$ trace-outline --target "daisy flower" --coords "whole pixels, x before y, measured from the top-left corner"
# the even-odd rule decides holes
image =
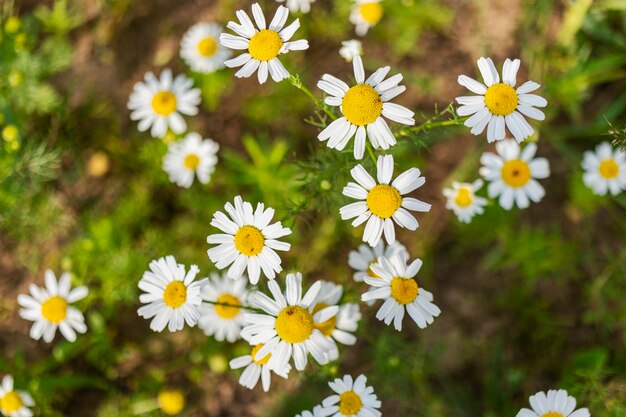
[[[315,2],[315,0],[275,0],[278,2],[286,2],[286,6],[288,7],[291,12],[298,12],[307,13],[310,11],[311,3]]]
[[[535,107],[544,107],[548,104],[544,98],[530,93],[538,89],[540,85],[532,81],[527,81],[515,90],[517,72],[520,65],[520,59],[511,60],[506,58],[503,66],[501,83],[500,77],[491,58],[480,58],[477,62],[485,85],[465,75],[458,76],[458,83],[479,96],[463,96],[455,99],[462,106],[457,109],[457,113],[461,116],[473,115],[467,119],[464,124],[471,129],[471,134],[480,135],[487,126],[487,137],[489,142],[506,139],[505,125],[519,143],[532,134],[534,130],[523,116],[538,120],[544,120],[545,116],[543,112]]]
[[[195,326],[200,315],[199,308],[202,301],[200,294],[201,288],[209,280],[193,281],[200,269],[195,265],[191,265],[188,272],[185,272],[185,265],[177,264],[174,257],[170,255],[150,262],[149,271],[145,271],[142,278],[139,282],[138,287],[145,292],[138,297],[141,303],[146,304],[138,309],[138,315],[147,319],[153,318],[149,326],[153,331],[160,332],[167,326],[170,333],[183,329],[185,322],[191,327]]]
[[[497,155],[486,151],[480,158],[482,166],[479,173],[489,182],[488,191],[489,197],[494,198],[499,196],[499,203],[505,210],[510,210],[514,204],[521,209],[529,207],[530,201],[537,203],[545,196],[545,190],[536,179],[547,179],[550,174],[549,162],[544,158],[534,158],[537,148],[536,143],[528,143],[520,153],[520,146],[515,140],[506,140],[496,143]]]
[[[259,291],[252,298],[252,306],[262,309],[268,314],[246,314],[245,317],[249,325],[242,330],[241,336],[253,345],[261,344],[265,345],[255,354],[254,359],[265,358],[268,353],[273,353],[266,364],[272,369],[283,369],[292,357],[297,370],[304,370],[308,362],[307,357],[309,352],[318,363],[323,364],[328,363],[328,353],[334,348],[334,343],[326,337],[316,326],[324,323],[337,315],[339,308],[335,305],[326,307],[312,314],[310,310],[321,288],[321,282],[317,280],[303,296],[302,285],[302,277],[300,273],[286,275],[286,293],[282,293],[276,281],[269,281],[268,286],[274,300]]]
[[[218,211],[214,214],[211,225],[226,233],[209,235],[206,240],[210,244],[218,244],[218,246],[209,249],[207,253],[218,269],[223,269],[230,265],[227,273],[228,277],[235,280],[242,277],[246,269],[251,285],[257,285],[261,270],[268,279],[273,280],[278,272],[282,272],[281,259],[275,251],[289,251],[290,244],[276,239],[291,234],[291,230],[282,226],[281,222],[270,224],[274,214],[274,208],[265,208],[264,203],[258,203],[254,212],[251,203],[243,201],[241,197],[237,196],[234,201],[234,206],[229,202],[225,204],[225,210],[231,216],[231,220],[223,213]]]
[[[543,391],[529,397],[529,401],[532,409],[523,408],[518,413],[516,417],[590,417],[589,409],[583,408],[574,411],[576,404],[576,399],[568,395],[566,390],[548,390],[547,396]]]
[[[206,285],[202,288],[200,293],[202,298],[207,301],[220,304],[209,304],[203,303],[200,307],[200,318],[197,325],[202,329],[207,336],[214,336],[216,340],[221,341],[227,340],[232,343],[239,339],[241,329],[245,323],[242,305],[244,305],[248,297],[248,292],[246,289],[247,279],[243,278],[235,281],[217,274],[213,273]]]
[[[290,10],[280,5],[268,27],[259,3],[253,3],[252,8],[252,14],[258,29],[256,29],[248,15],[242,9],[236,12],[240,24],[230,21],[227,27],[237,33],[238,36],[225,33],[220,34],[220,41],[223,46],[235,50],[246,50],[248,51],[224,63],[229,68],[242,67],[234,76],[248,78],[258,69],[258,80],[260,84],[265,83],[269,74],[274,81],[278,82],[289,77],[289,73],[277,57],[281,54],[285,54],[292,50],[306,50],[309,46],[306,40],[289,41],[300,26],[299,18],[286,27],[285,26]]]
[[[231,52],[219,44],[219,36],[223,30],[222,26],[214,23],[198,23],[189,28],[181,40],[180,56],[193,71],[201,73],[211,73],[224,67],[224,62],[231,57]]]
[[[383,16],[384,12],[381,3],[382,0],[355,0],[352,9],[350,16],[350,22],[355,25],[355,31],[358,36],[365,36],[370,28],[378,23]]]
[[[446,208],[453,211],[460,221],[464,223],[470,223],[472,218],[476,215],[484,212],[484,207],[487,203],[487,199],[474,195],[483,186],[483,181],[479,179],[471,183],[461,183],[454,181],[451,188],[447,188],[443,190],[443,194],[447,199]]]
[[[63,273],[58,281],[53,271],[45,270],[45,289],[33,284],[29,286],[30,295],[19,294],[17,303],[23,308],[18,312],[22,318],[34,322],[30,331],[31,338],[38,341],[43,335],[43,340],[48,343],[52,341],[58,328],[64,337],[71,342],[76,341],[76,332],[83,334],[87,330],[83,314],[71,304],[84,298],[88,295],[88,287],[82,286],[71,289],[71,278],[69,273]]]
[[[201,183],[206,184],[209,182],[211,175],[214,171],[218,159],[216,154],[219,149],[219,145],[211,139],[203,139],[198,133],[190,132],[182,140],[170,143],[168,146],[168,152],[163,161],[163,170],[168,173],[171,182],[176,183],[179,187],[189,188],[193,183],[195,175]]]
[[[329,282],[321,281],[321,288],[314,302],[309,309],[310,313],[314,314],[331,305],[339,305],[339,310],[336,316],[332,317],[326,321],[321,323],[315,323],[314,326],[317,329],[333,343],[333,349],[328,353],[329,360],[333,361],[338,359],[339,353],[337,342],[346,345],[354,345],[356,342],[356,337],[352,333],[356,331],[358,327],[358,323],[361,318],[358,304],[354,303],[339,304],[343,294],[343,286]]]
[[[381,403],[377,398],[372,387],[367,385],[367,379],[364,375],[360,375],[354,380],[350,375],[346,375],[342,378],[338,378],[328,384],[335,393],[322,401],[323,410],[320,411],[324,415],[333,415],[333,417],[378,417],[383,416],[379,410]]]
[[[357,40],[350,40],[346,41],[342,41],[342,46],[339,51],[339,54],[348,62],[352,62],[355,56],[363,56],[363,47],[361,41]]]
[[[138,127],[139,131],[143,132],[149,129],[152,136],[161,138],[165,136],[169,128],[176,134],[182,134],[187,128],[186,123],[181,115],[197,115],[200,101],[200,90],[192,87],[194,82],[183,75],[178,75],[174,80],[170,68],[162,71],[159,80],[151,71],[144,76],[144,82],[137,82],[129,98],[128,107],[131,112],[130,119],[139,122]]]
[[[2,383],[0,387],[0,411],[4,416],[13,417],[31,417],[33,414],[29,407],[34,407],[34,402],[31,396],[27,392],[14,390],[14,383],[12,375],[7,375],[2,379]]]
[[[334,121],[317,135],[320,141],[327,141],[327,146],[332,149],[343,150],[351,138],[356,135],[354,146],[354,159],[361,159],[364,153],[367,137],[375,149],[381,148],[386,150],[397,143],[395,138],[383,116],[394,121],[407,125],[415,125],[414,112],[400,105],[388,102],[406,90],[405,86],[399,85],[403,78],[401,74],[397,74],[385,80],[390,70],[389,66],[378,69],[366,80],[361,56],[355,56],[353,60],[353,67],[356,80],[356,84],[351,87],[344,82],[329,74],[324,74],[316,86],[329,95],[323,101],[330,106],[338,106],[343,116]]]
[[[281,377],[286,379],[292,367],[288,363],[279,368],[270,368],[268,363],[272,357],[272,353],[268,353],[261,358],[256,359],[256,355],[264,345],[262,344],[257,344],[252,349],[250,354],[235,358],[229,362],[231,369],[237,369],[245,367],[239,379],[239,383],[243,386],[249,389],[253,389],[261,378],[263,390],[266,392],[269,390],[271,382],[271,372]]]
[[[406,258],[396,255],[390,258],[380,257],[378,264],[373,265],[372,269],[380,278],[365,277],[365,282],[371,286],[370,290],[361,296],[363,301],[381,299],[386,300],[376,314],[377,319],[383,321],[388,325],[393,321],[395,329],[399,331],[402,329],[402,321],[406,311],[415,322],[422,329],[433,323],[435,317],[439,316],[441,311],[433,302],[433,295],[419,286],[415,278],[423,263],[420,259],[415,259],[411,264],[407,265]]]
[[[367,221],[364,231],[363,240],[373,247],[377,245],[384,231],[385,238],[389,244],[395,243],[395,231],[394,222],[400,226],[415,231],[419,225],[417,221],[408,211],[429,212],[431,205],[414,198],[404,196],[426,183],[418,168],[411,168],[401,174],[392,182],[394,164],[393,155],[378,156],[377,165],[377,175],[378,185],[374,180],[360,164],[351,170],[351,174],[357,183],[350,182],[343,190],[344,195],[361,201],[349,204],[340,208],[340,215],[343,220],[355,218],[352,222],[352,226],[356,227]]]
[[[583,178],[585,185],[591,189],[598,195],[605,195],[609,190],[612,195],[618,195],[622,190],[626,190],[626,153],[617,149],[613,149],[609,142],[604,142],[596,147],[595,152],[591,151],[585,151],[582,166],[585,171]]]
[[[348,263],[351,268],[355,270],[353,277],[354,281],[359,282],[363,282],[365,277],[368,276],[375,278],[380,278],[372,271],[371,266],[378,262],[378,258],[382,256],[388,258],[399,252],[408,259],[409,254],[405,246],[397,241],[390,245],[386,245],[381,240],[376,246],[372,247],[363,244],[359,245],[358,250],[354,250],[349,253]]]

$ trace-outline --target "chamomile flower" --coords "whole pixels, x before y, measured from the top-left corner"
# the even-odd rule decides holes
[[[185,323],[192,327],[196,325],[200,315],[199,308],[202,301],[200,293],[201,289],[208,279],[193,282],[200,269],[195,265],[191,265],[188,272],[185,272],[185,265],[177,264],[174,257],[170,255],[150,262],[149,271],[145,271],[142,278],[139,282],[138,287],[145,292],[139,296],[140,303],[146,304],[138,309],[139,316],[152,320],[149,327],[154,331],[161,332],[167,326],[170,333],[183,329]]]
[[[276,239],[291,234],[291,230],[282,226],[281,222],[270,224],[274,214],[274,208],[265,208],[264,203],[258,203],[254,212],[251,203],[243,201],[241,197],[237,196],[234,201],[234,206],[229,202],[225,204],[225,209],[232,219],[228,218],[224,213],[218,211],[214,214],[211,225],[226,233],[209,235],[206,240],[210,244],[218,244],[218,246],[209,249],[207,253],[218,269],[223,269],[231,265],[227,273],[228,277],[236,280],[243,276],[246,269],[251,285],[257,285],[261,271],[270,280],[274,279],[276,274],[282,271],[281,260],[275,250],[286,251],[290,250],[290,244]]]
[[[439,316],[441,311],[433,302],[433,294],[419,286],[415,278],[423,263],[420,259],[416,259],[408,265],[405,257],[395,255],[390,258],[381,257],[376,265],[372,265],[372,271],[381,278],[365,277],[365,282],[371,286],[370,290],[361,296],[363,301],[379,299],[385,300],[375,317],[388,325],[393,321],[395,329],[399,331],[402,329],[402,321],[406,311],[415,322],[422,329],[433,323],[435,317]]]
[[[4,416],[13,417],[31,417],[33,414],[29,407],[34,407],[34,402],[31,396],[27,393],[23,391],[14,390],[14,383],[12,375],[7,375],[2,379],[2,383],[0,386],[0,411]]]
[[[256,359],[256,356],[263,346],[263,344],[256,344],[252,349],[250,354],[235,358],[228,363],[232,369],[237,369],[245,367],[239,379],[239,383],[243,386],[249,389],[253,389],[261,378],[263,389],[266,393],[269,389],[271,384],[271,374],[272,372],[281,377],[286,379],[292,367],[288,363],[279,368],[270,368],[268,363],[272,357],[272,353],[268,353],[261,358]]]
[[[590,417],[590,411],[586,408],[582,408],[575,411],[576,405],[576,399],[568,395],[567,390],[548,390],[547,395],[543,391],[529,397],[529,401],[532,409],[523,408],[518,413],[516,417]]]
[[[274,300],[259,291],[252,298],[252,306],[262,309],[268,314],[246,314],[245,318],[249,324],[242,331],[241,336],[252,345],[263,344],[253,359],[265,358],[268,353],[273,353],[266,364],[272,369],[283,369],[292,357],[297,370],[304,370],[308,361],[307,357],[309,352],[318,363],[323,364],[328,363],[328,354],[334,348],[334,343],[326,337],[316,326],[326,322],[337,315],[339,309],[336,305],[328,306],[312,314],[310,310],[321,288],[321,281],[315,282],[303,296],[302,285],[302,277],[300,273],[286,275],[286,291],[284,295],[276,281],[269,281],[268,285]]]
[[[278,2],[286,2],[286,6],[288,7],[291,12],[298,12],[307,13],[310,11],[311,3],[315,2],[315,0],[275,0]]]
[[[321,411],[322,415],[333,415],[333,417],[379,417],[383,415],[380,411],[381,403],[377,398],[372,387],[367,385],[367,379],[364,375],[360,375],[354,380],[350,375],[346,375],[342,378],[338,378],[328,384],[335,393],[322,401],[323,408]]]
[[[484,207],[487,203],[487,199],[474,195],[483,186],[483,181],[479,179],[471,183],[461,183],[454,181],[451,188],[447,188],[443,190],[443,194],[447,199],[446,208],[453,211],[459,220],[464,223],[470,223],[472,218],[476,215],[484,213]]]
[[[204,300],[218,304],[203,303],[200,307],[200,318],[197,325],[202,329],[207,336],[214,336],[216,340],[221,341],[227,340],[232,343],[239,339],[241,329],[245,323],[244,316],[244,311],[241,306],[247,301],[248,293],[246,289],[247,279],[232,280],[226,277],[213,273],[207,283],[201,290],[201,296]]]
[[[363,47],[361,41],[357,40],[350,40],[346,41],[342,41],[342,46],[339,51],[339,54],[348,62],[352,62],[355,56],[363,56]]]
[[[585,151],[582,166],[585,171],[583,178],[585,185],[591,189],[598,195],[606,195],[607,191],[614,195],[619,194],[622,190],[626,190],[626,153],[618,149],[614,149],[607,141],[597,146],[595,151]]]
[[[190,132],[182,140],[170,143],[168,146],[168,152],[163,161],[163,168],[168,174],[171,182],[176,183],[179,187],[189,188],[193,183],[195,175],[203,185],[208,183],[217,163],[217,152],[219,149],[219,145],[211,139],[203,139],[198,133]]]
[[[388,258],[399,252],[408,259],[409,254],[405,246],[397,241],[390,245],[386,245],[381,240],[376,246],[372,247],[363,244],[359,245],[358,250],[354,250],[349,253],[348,263],[351,268],[355,270],[353,277],[354,281],[359,282],[363,282],[365,277],[368,276],[375,278],[379,277],[371,270],[371,266],[378,262],[378,258],[382,256]]]
[[[462,106],[457,109],[457,113],[461,116],[471,116],[463,123],[471,129],[471,134],[480,135],[487,126],[487,137],[489,142],[506,139],[505,125],[518,142],[532,135],[534,130],[523,116],[538,120],[544,120],[545,116],[543,112],[535,107],[544,107],[548,104],[544,98],[530,93],[538,89],[540,85],[532,81],[527,81],[515,90],[517,74],[520,64],[520,59],[511,60],[506,58],[503,66],[502,75],[502,81],[491,58],[480,58],[477,62],[485,85],[465,75],[458,76],[458,83],[466,87],[478,96],[463,96],[455,99]]]
[[[357,183],[350,182],[343,190],[344,195],[361,201],[349,204],[340,209],[341,218],[345,220],[355,218],[352,222],[352,226],[356,227],[367,221],[363,235],[363,241],[373,247],[377,245],[384,231],[385,238],[389,244],[395,243],[395,231],[394,222],[400,226],[415,231],[419,225],[416,219],[407,211],[430,212],[431,205],[414,198],[406,197],[407,194],[413,191],[425,183],[425,179],[418,168],[412,168],[402,173],[391,182],[394,166],[393,155],[378,156],[377,165],[377,184],[374,180],[360,164],[351,170],[351,174]]]
[[[382,19],[384,12],[381,2],[383,0],[355,0],[352,9],[350,16],[350,22],[355,25],[355,31],[358,36],[365,36],[367,33],[370,27],[374,26]]]
[[[71,278],[69,273],[63,273],[58,281],[53,271],[45,270],[45,289],[33,284],[29,286],[30,295],[19,294],[18,302],[22,309],[18,312],[22,318],[34,322],[30,331],[31,338],[38,340],[43,337],[44,342],[50,343],[54,338],[57,328],[68,341],[72,342],[76,341],[76,333],[85,333],[87,329],[83,314],[71,304],[84,298],[88,295],[88,287],[82,286],[71,289]]]
[[[396,122],[408,125],[415,125],[414,112],[400,105],[389,102],[394,98],[406,90],[405,86],[399,85],[403,78],[401,74],[397,74],[385,80],[390,70],[389,66],[378,69],[366,80],[361,56],[355,56],[353,60],[353,67],[356,80],[356,85],[351,86],[329,74],[324,74],[316,86],[328,94],[324,101],[328,106],[339,106],[342,116],[333,122],[317,135],[320,141],[328,141],[327,146],[332,149],[343,150],[351,138],[355,136],[354,149],[354,156],[357,160],[363,157],[367,137],[375,149],[381,148],[386,150],[397,143],[395,138],[383,116]]]
[[[333,348],[328,355],[331,361],[337,360],[339,356],[339,352],[337,342],[346,345],[354,345],[356,342],[356,336],[352,333],[357,330],[359,321],[361,317],[358,304],[354,303],[339,304],[343,294],[343,286],[326,281],[322,281],[322,286],[315,300],[311,305],[309,311],[314,314],[331,305],[339,305],[339,310],[336,316],[331,318],[324,322],[320,323],[315,323],[314,327],[322,332],[333,344]]]
[[[212,73],[224,67],[224,62],[231,57],[231,52],[219,44],[219,36],[223,30],[222,26],[214,23],[199,23],[192,26],[185,34],[182,39],[180,53],[181,57],[193,71],[201,73]]]
[[[535,158],[537,147],[535,143],[529,143],[520,152],[520,146],[515,140],[507,140],[496,143],[497,155],[486,151],[480,159],[483,166],[480,170],[480,174],[489,182],[488,195],[492,198],[499,197],[499,203],[504,209],[509,210],[515,205],[521,209],[526,208],[530,205],[530,201],[537,203],[545,196],[545,190],[536,179],[547,179],[550,174],[549,162],[544,158]]]
[[[200,89],[193,88],[193,81],[183,75],[179,75],[174,78],[170,69],[165,69],[160,73],[160,78],[156,78],[152,72],[148,72],[144,78],[144,82],[137,82],[129,98],[128,107],[131,111],[130,120],[139,121],[138,127],[139,131],[143,132],[149,129],[152,136],[161,138],[165,136],[169,128],[176,134],[181,134],[188,128],[181,114],[188,115],[197,115],[200,99]]]
[[[252,6],[252,14],[258,29],[256,29],[248,15],[242,9],[236,12],[240,24],[230,21],[227,27],[235,32],[238,36],[225,33],[220,34],[220,41],[223,46],[235,50],[248,50],[242,54],[225,62],[226,66],[231,68],[242,67],[234,76],[248,78],[258,70],[258,80],[260,84],[265,83],[269,74],[274,81],[278,82],[289,77],[289,73],[278,59],[278,55],[287,53],[292,50],[306,50],[309,46],[306,40],[289,41],[300,26],[299,18],[286,27],[285,26],[290,10],[280,5],[268,27],[261,7],[255,2]]]

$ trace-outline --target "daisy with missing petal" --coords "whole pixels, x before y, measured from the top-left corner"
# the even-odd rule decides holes
[[[291,369],[291,365],[287,364],[280,368],[272,368],[268,365],[273,353],[268,353],[264,357],[255,359],[257,354],[263,346],[263,344],[257,344],[252,349],[250,354],[238,357],[230,361],[229,366],[233,369],[245,368],[240,377],[239,382],[241,385],[249,389],[253,389],[261,378],[263,390],[266,392],[269,390],[271,382],[271,372],[281,377],[286,379]]]
[[[31,338],[38,341],[43,335],[43,340],[48,343],[52,341],[58,328],[64,337],[71,342],[76,341],[76,333],[85,333],[87,329],[83,314],[71,304],[84,298],[88,295],[88,287],[82,286],[71,289],[71,278],[69,273],[63,273],[58,281],[53,271],[45,270],[45,289],[33,284],[29,286],[30,295],[19,294],[17,303],[23,308],[18,312],[22,318],[34,322],[30,331]]]
[[[228,48],[235,50],[246,50],[248,51],[224,63],[229,68],[242,67],[234,76],[241,78],[249,77],[258,70],[258,79],[260,84],[265,83],[269,74],[274,81],[278,82],[289,77],[289,73],[277,57],[281,54],[285,54],[292,50],[306,50],[309,46],[306,40],[289,41],[300,26],[298,18],[288,26],[284,27],[290,11],[285,7],[279,6],[274,17],[268,27],[259,3],[253,3],[252,8],[252,14],[258,29],[257,31],[248,15],[242,10],[235,12],[240,23],[229,22],[227,27],[237,33],[238,36],[225,33],[220,34],[220,43]]]
[[[231,57],[231,52],[219,44],[219,36],[223,30],[222,26],[212,23],[199,23],[192,26],[185,34],[182,39],[180,53],[181,57],[193,71],[201,73],[211,73],[224,67],[224,62]]]
[[[292,357],[297,370],[304,370],[308,361],[307,357],[309,352],[318,363],[323,364],[328,363],[328,353],[334,348],[334,343],[326,337],[316,326],[321,324],[336,316],[340,307],[335,305],[326,307],[312,314],[310,310],[321,288],[321,282],[317,280],[303,296],[302,283],[302,277],[300,273],[286,275],[286,293],[282,293],[276,281],[269,281],[268,285],[274,300],[259,291],[252,298],[252,306],[263,310],[268,314],[246,314],[245,318],[249,324],[242,331],[240,335],[252,345],[264,344],[253,358],[257,360],[265,358],[268,353],[273,353],[267,364],[271,369],[283,369]]]
[[[164,69],[161,74],[159,80],[151,71],[146,74],[143,82],[136,83],[129,98],[128,107],[131,111],[130,120],[139,121],[138,127],[139,131],[143,132],[149,129],[152,136],[161,138],[165,136],[169,128],[176,134],[181,134],[188,128],[181,114],[188,115],[197,115],[200,101],[200,89],[193,88],[193,81],[183,75],[178,75],[174,80],[170,69]]]
[[[443,194],[447,199],[446,208],[453,211],[459,220],[464,223],[470,223],[472,218],[476,215],[484,213],[484,207],[487,203],[487,199],[474,195],[483,186],[483,181],[479,179],[471,183],[461,183],[454,181],[451,188],[447,188],[443,190]]]
[[[544,107],[548,104],[544,98],[530,93],[538,89],[540,85],[532,81],[527,81],[515,90],[517,72],[520,65],[520,59],[511,60],[506,58],[503,66],[502,75],[502,81],[491,58],[480,58],[477,63],[485,85],[465,75],[458,76],[458,82],[479,96],[466,96],[455,98],[461,106],[456,110],[460,116],[472,116],[466,120],[464,124],[471,128],[471,134],[480,135],[487,126],[488,143],[506,138],[505,125],[518,142],[532,135],[534,130],[523,116],[538,120],[544,120],[545,116],[543,112],[535,107]]]
[[[352,62],[355,56],[363,56],[363,47],[361,41],[357,40],[350,40],[346,41],[342,41],[342,46],[339,51],[339,54],[348,62]]]
[[[591,189],[598,195],[605,195],[609,190],[612,195],[618,195],[622,190],[626,190],[626,153],[618,149],[614,149],[608,142],[604,142],[596,147],[595,152],[591,151],[585,151],[582,166],[585,171],[583,178],[585,185]]]
[[[4,416],[13,417],[31,417],[33,414],[29,407],[34,407],[34,402],[31,396],[27,393],[23,391],[14,390],[14,383],[12,375],[7,375],[2,379],[2,383],[0,387],[0,411]]]
[[[307,13],[310,11],[311,3],[315,2],[315,0],[275,0],[278,2],[286,2],[286,6],[288,7],[291,12],[298,12]]]
[[[248,298],[248,292],[246,289],[247,279],[232,280],[215,273],[213,273],[206,285],[202,288],[200,293],[202,298],[210,303],[203,303],[200,307],[200,318],[197,325],[202,329],[207,336],[214,336],[217,341],[227,341],[233,343],[240,338],[240,333],[241,329],[245,324],[244,315],[244,311],[241,306],[244,305]]]
[[[225,208],[231,219],[219,210],[214,214],[211,225],[226,233],[209,235],[206,240],[210,244],[218,244],[218,246],[209,249],[207,253],[218,269],[223,269],[231,265],[227,273],[228,277],[236,280],[243,276],[246,269],[251,285],[257,285],[261,270],[268,279],[273,280],[278,272],[282,272],[281,259],[275,251],[289,251],[290,244],[276,239],[291,234],[291,230],[282,226],[281,222],[270,224],[274,214],[274,208],[265,209],[264,203],[258,203],[254,212],[251,203],[243,201],[241,197],[237,196],[234,201],[234,206],[230,203],[226,203]]]
[[[336,393],[323,400],[322,404],[323,408],[321,411],[322,415],[333,415],[333,417],[379,417],[383,414],[379,411],[381,403],[377,398],[372,387],[367,385],[367,379],[364,375],[360,375],[354,380],[350,375],[346,375],[342,378],[338,378],[329,383],[330,388]]]
[[[355,31],[358,36],[365,36],[369,29],[371,27],[377,24],[383,16],[384,12],[381,3],[382,0],[355,0],[352,9],[350,16],[350,22],[355,25]]]
[[[408,258],[409,254],[405,246],[397,241],[390,245],[386,245],[381,240],[376,246],[372,247],[363,244],[359,245],[358,250],[354,250],[349,253],[348,263],[351,268],[355,270],[353,277],[354,281],[359,282],[363,282],[365,277],[368,276],[375,278],[380,278],[372,271],[371,266],[378,262],[378,258],[382,256],[388,258],[397,253],[399,253]]]
[[[422,261],[418,258],[408,265],[405,258],[396,255],[388,259],[383,257],[379,258],[378,264],[372,266],[372,270],[381,278],[366,277],[365,282],[371,286],[370,290],[361,296],[363,301],[379,299],[385,300],[375,317],[388,325],[393,321],[395,329],[399,331],[402,329],[402,321],[406,311],[415,322],[422,329],[433,323],[435,317],[439,316],[441,311],[433,302],[433,295],[419,286],[415,278],[422,265]]]
[[[329,282],[322,281],[322,286],[315,300],[311,305],[309,311],[314,314],[322,310],[330,305],[339,305],[339,310],[336,316],[331,318],[324,322],[320,323],[315,323],[314,326],[317,329],[333,343],[333,349],[328,353],[329,360],[333,361],[339,359],[339,352],[337,342],[346,345],[354,345],[356,342],[356,338],[353,333],[357,330],[359,321],[361,317],[358,304],[354,303],[339,304],[343,294],[343,286]]]
[[[188,326],[195,326],[200,315],[199,308],[202,301],[200,294],[201,289],[208,279],[193,282],[200,269],[195,265],[191,265],[188,272],[185,272],[185,266],[177,263],[172,255],[149,262],[150,270],[144,272],[143,276],[138,285],[145,293],[140,295],[140,303],[147,304],[138,309],[139,316],[149,319],[153,318],[149,326],[153,331],[160,332],[167,326],[170,332],[182,330],[186,322]]]
[[[496,143],[497,155],[486,151],[480,159],[483,166],[480,170],[480,174],[489,182],[488,191],[489,197],[494,198],[499,197],[499,203],[504,209],[509,210],[515,205],[521,209],[526,208],[530,205],[530,201],[537,203],[545,196],[545,190],[536,179],[547,179],[550,174],[549,164],[546,158],[535,158],[537,147],[535,143],[528,143],[520,153],[520,146],[515,140],[506,140]]]
[[[395,243],[395,231],[394,222],[400,226],[415,231],[419,225],[416,219],[407,211],[430,212],[431,205],[414,198],[404,196],[413,191],[425,183],[425,179],[417,168],[412,168],[404,172],[391,182],[394,166],[393,155],[378,156],[377,167],[378,184],[360,164],[351,170],[351,174],[357,183],[350,182],[343,190],[344,195],[361,201],[349,204],[340,208],[340,215],[343,220],[355,218],[352,222],[352,226],[356,227],[367,221],[364,231],[363,240],[373,247],[377,245],[384,231],[385,238],[389,244]]]
[[[569,396],[565,390],[549,390],[547,395],[543,391],[529,397],[529,399],[532,410],[524,408],[519,411],[516,417],[590,417],[589,409],[583,408],[574,411],[576,404],[576,400],[571,396]]]
[[[401,74],[397,74],[385,80],[390,70],[389,66],[378,69],[366,80],[361,56],[355,56],[353,60],[354,72],[357,84],[351,87],[344,82],[329,74],[324,74],[316,86],[328,94],[324,101],[328,106],[339,106],[342,116],[333,122],[317,135],[320,141],[327,141],[327,146],[332,149],[343,150],[351,138],[355,136],[354,149],[354,159],[362,159],[368,138],[375,149],[381,148],[386,150],[397,143],[395,138],[383,116],[396,122],[408,125],[415,125],[414,112],[400,105],[389,102],[394,98],[406,90],[405,86],[399,85],[403,78]]]
[[[179,141],[168,144],[168,152],[163,161],[163,170],[168,173],[171,182],[176,183],[179,187],[189,188],[193,183],[195,175],[203,185],[208,183],[217,163],[217,152],[219,149],[219,145],[211,139],[203,139],[198,133],[192,132],[187,134],[185,138]]]

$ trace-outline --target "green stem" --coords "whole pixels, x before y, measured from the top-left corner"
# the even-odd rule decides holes
[[[369,141],[366,141],[366,148],[368,152],[368,153],[372,160],[375,166],[377,163],[377,159],[374,152],[373,148]]]
[[[289,80],[292,85],[297,88],[301,91],[305,93],[315,104],[317,108],[321,110],[329,117],[333,120],[337,120],[337,117],[322,100],[317,97],[303,84],[298,75],[291,75]]]
[[[397,136],[401,137],[403,136],[407,136],[413,133],[418,133],[427,130],[440,127],[453,126],[458,126],[463,125],[467,117],[462,118],[457,118],[446,120],[436,121],[436,122],[431,119],[427,120],[422,124],[402,129],[396,132]]]

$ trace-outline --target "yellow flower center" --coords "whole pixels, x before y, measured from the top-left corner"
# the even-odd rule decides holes
[[[248,225],[240,228],[235,234],[234,241],[236,249],[242,254],[248,256],[256,256],[262,251],[264,244],[265,238],[260,230],[254,226],[248,226]]]
[[[265,344],[257,344],[252,350],[251,354],[253,362],[259,365],[265,365],[269,361],[271,357],[271,353],[268,353],[264,358],[257,360],[256,361],[255,357],[258,352],[264,345]]]
[[[454,201],[460,207],[467,207],[471,205],[473,201],[473,194],[471,189],[467,187],[461,187],[458,191],[458,193]]]
[[[342,112],[348,121],[354,125],[363,126],[373,123],[382,113],[382,109],[383,103],[380,94],[371,86],[367,84],[357,84],[349,89],[345,94],[342,101]]]
[[[501,169],[501,174],[503,181],[511,187],[517,188],[523,186],[530,180],[531,176],[530,168],[527,163],[519,159],[511,160],[504,163]]]
[[[380,278],[380,276],[373,271],[372,268],[373,265],[377,265],[379,263],[377,262],[371,262],[369,265],[367,272],[370,277],[375,278]]]
[[[172,308],[178,308],[185,303],[187,296],[187,289],[182,281],[172,281],[166,286],[164,293],[164,301],[166,305]]]
[[[512,113],[516,109],[518,102],[518,95],[514,88],[504,83],[498,83],[500,84],[495,84],[488,88],[485,94],[485,103],[492,114],[505,116]]]
[[[264,29],[255,34],[249,41],[248,49],[252,57],[260,61],[268,61],[276,57],[279,53],[283,45],[283,42],[278,33],[272,30]]]
[[[67,311],[67,302],[64,298],[57,296],[53,296],[48,299],[42,303],[41,307],[41,311],[43,318],[52,323],[57,324],[61,323],[66,317]]]
[[[206,37],[200,41],[197,45],[197,49],[199,54],[204,57],[207,58],[212,56],[216,53],[217,49],[217,43],[214,37]]]
[[[359,12],[363,20],[365,20],[368,24],[373,25],[379,22],[383,15],[383,8],[379,2],[369,2],[361,4],[359,8]]]
[[[398,190],[391,186],[383,184],[377,185],[369,191],[366,199],[366,203],[369,210],[375,215],[383,219],[390,218],[397,210],[401,206],[402,198]]]
[[[362,401],[360,397],[353,391],[347,391],[341,394],[340,393],[339,412],[346,416],[351,416],[355,415],[359,412],[362,407]]]
[[[542,417],[566,417],[561,413],[555,412],[551,411],[551,412],[546,413],[541,416]]]
[[[324,322],[320,323],[314,323],[314,328],[318,329],[322,333],[326,336],[330,337],[332,334],[336,327],[336,315]],[[313,310],[313,315],[325,308],[329,306],[324,303],[318,303]]]
[[[417,297],[419,288],[417,282],[413,279],[404,278],[398,277],[394,277],[391,282],[391,296],[400,304],[405,305],[410,303],[414,301]]]
[[[599,166],[600,175],[606,179],[612,179],[618,176],[619,172],[619,166],[615,161],[611,159],[607,159],[602,161]]]
[[[0,409],[7,415],[16,411],[23,407],[23,402],[19,394],[14,391],[10,391],[3,396],[5,397],[0,398]]]
[[[216,302],[222,304],[228,304],[226,305],[215,305],[215,311],[218,316],[224,319],[231,319],[238,315],[240,308],[240,302],[238,298],[233,295],[229,294],[222,294],[217,298]]]
[[[184,159],[183,163],[185,168],[189,170],[195,170],[198,166],[200,162],[200,159],[196,154],[190,153]]]
[[[279,337],[286,342],[295,344],[303,342],[309,338],[314,329],[314,321],[312,315],[305,309],[299,306],[288,306],[281,311],[276,319],[276,330]]]
[[[177,101],[176,96],[172,93],[168,91],[160,91],[155,94],[152,101],[152,106],[155,113],[161,116],[168,116],[176,110],[177,106]]]
[[[183,409],[185,405],[185,399],[181,391],[177,390],[163,390],[158,394],[157,401],[159,406],[163,412],[169,415],[175,415],[180,413]]]

